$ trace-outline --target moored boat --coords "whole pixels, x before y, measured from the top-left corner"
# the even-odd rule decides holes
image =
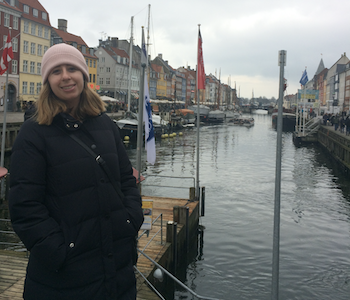
[[[207,121],[210,108],[207,106],[200,104],[199,106],[199,110],[200,120],[203,121]],[[187,108],[194,111],[195,118],[197,115],[198,106],[196,105],[192,105]]]
[[[219,110],[215,110],[213,111],[209,111],[208,118],[208,122],[215,123],[222,123],[224,121],[225,117],[225,113],[223,111]]]
[[[287,112],[283,112],[282,115],[283,120],[282,123],[282,130],[285,131],[293,131],[295,130],[296,122],[296,115],[295,113]],[[272,112],[272,126],[275,128],[277,128],[277,126],[278,112],[274,112],[273,114]]]

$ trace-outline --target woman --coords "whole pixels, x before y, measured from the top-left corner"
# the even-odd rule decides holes
[[[11,159],[11,180],[9,204],[13,228],[30,252],[24,291],[24,299],[60,299],[136,299],[136,283],[133,269],[134,239],[143,221],[140,196],[131,166],[116,126],[104,112],[104,105],[97,94],[92,91],[87,85],[89,74],[83,55],[74,47],[66,44],[57,44],[48,49],[42,60],[42,71],[43,87],[37,102],[37,111],[34,117],[24,123],[14,144]],[[114,189],[108,176],[88,151],[70,137],[72,133],[104,159],[114,179],[120,186],[122,197]]]

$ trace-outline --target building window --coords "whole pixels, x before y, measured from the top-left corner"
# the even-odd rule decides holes
[[[28,53],[28,41],[24,41],[23,44],[23,51],[24,53]]]
[[[30,62],[30,73],[34,74],[35,72],[35,62]]]
[[[89,74],[89,82],[93,82],[91,81],[92,77],[91,74]]]
[[[48,50],[48,46],[44,46],[44,55],[47,50]]]
[[[29,6],[24,4],[23,7],[24,14],[25,13],[29,14]]]
[[[92,67],[92,60],[90,58],[90,67]]]
[[[110,78],[106,78],[106,85],[109,85],[110,83]]]
[[[42,56],[42,45],[38,44],[37,50],[37,54],[38,56]]]
[[[41,72],[41,63],[37,63],[37,74],[39,74],[40,76]]]
[[[43,36],[43,26],[39,25],[38,26],[38,36],[41,37]]]
[[[105,62],[105,57],[100,58],[102,59],[102,62]]]
[[[93,67],[96,68],[96,60],[94,60],[93,63]]]
[[[38,17],[38,10],[33,8],[33,15],[34,17]]]
[[[34,94],[34,85],[35,87],[34,83],[35,82],[30,82],[30,94]]]
[[[100,68],[100,73],[104,72],[104,67],[100,67],[99,70]]]
[[[106,72],[110,72],[110,67],[106,67]]]
[[[32,35],[36,35],[36,25],[33,23],[31,23],[31,33]]]
[[[12,60],[12,74],[17,74],[18,73],[17,66],[17,60]]]
[[[99,80],[99,84],[102,85],[103,85],[103,78],[100,77]]]
[[[81,52],[84,54],[86,54],[86,46],[83,45],[81,48]]]
[[[29,61],[25,60],[23,62],[23,72],[27,73],[28,71],[28,62]]]
[[[3,38],[3,47],[4,47],[7,41],[7,35],[4,35]]]
[[[27,82],[23,82],[22,89],[22,94],[27,94]]]
[[[97,82],[95,80],[96,78],[94,77],[96,77],[94,73],[93,76],[93,83]]]
[[[42,18],[43,20],[47,20],[47,13],[46,12],[42,12]]]
[[[41,90],[42,84],[41,83],[37,83],[36,92],[36,94],[39,94]]]
[[[31,43],[31,54],[34,55],[35,55],[35,51],[36,45],[35,43]]]
[[[24,21],[24,33],[29,33],[29,22],[28,21]]]
[[[44,38],[48,39],[49,35],[49,31],[47,27],[45,27],[44,32]]]
[[[4,13],[4,25],[5,27],[9,27],[10,25],[10,15],[8,13]]]
[[[13,17],[13,28],[16,30],[18,30],[18,17],[14,16]]]
[[[86,64],[88,67],[88,59],[86,59]]]

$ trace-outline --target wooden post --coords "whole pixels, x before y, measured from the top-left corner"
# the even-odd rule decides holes
[[[189,199],[190,201],[194,201],[195,199],[195,187],[190,187],[189,192]]]
[[[205,214],[205,187],[202,187],[202,191],[201,202],[201,216],[204,216]]]
[[[177,264],[177,223],[172,221],[169,221],[167,224],[167,232],[166,241],[172,245],[172,255],[174,271],[175,272]]]
[[[176,222],[181,223],[179,222],[180,216],[180,207],[178,206],[174,206],[173,209],[173,221]]]

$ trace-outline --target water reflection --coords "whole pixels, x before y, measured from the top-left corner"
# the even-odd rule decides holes
[[[206,216],[200,220],[205,227],[202,248],[197,249],[197,257],[187,267],[187,284],[200,294],[223,299],[270,299],[271,287],[272,239],[276,148],[276,131],[271,128],[271,116],[255,115],[255,126],[249,129],[225,124],[201,128],[200,157],[200,185],[206,187]],[[280,281],[280,299],[348,299],[350,292],[349,276],[350,272],[350,223],[349,178],[340,173],[322,150],[314,146],[299,148],[293,146],[291,133],[284,133],[282,152]],[[172,176],[195,176],[196,164],[196,130],[184,132],[184,137],[177,137],[170,141],[157,142],[157,162],[154,166],[144,165],[146,174],[158,174]],[[175,299],[193,299],[186,291],[176,291]],[[179,196],[179,192],[171,192],[158,188],[153,190],[160,194],[168,193]]]

